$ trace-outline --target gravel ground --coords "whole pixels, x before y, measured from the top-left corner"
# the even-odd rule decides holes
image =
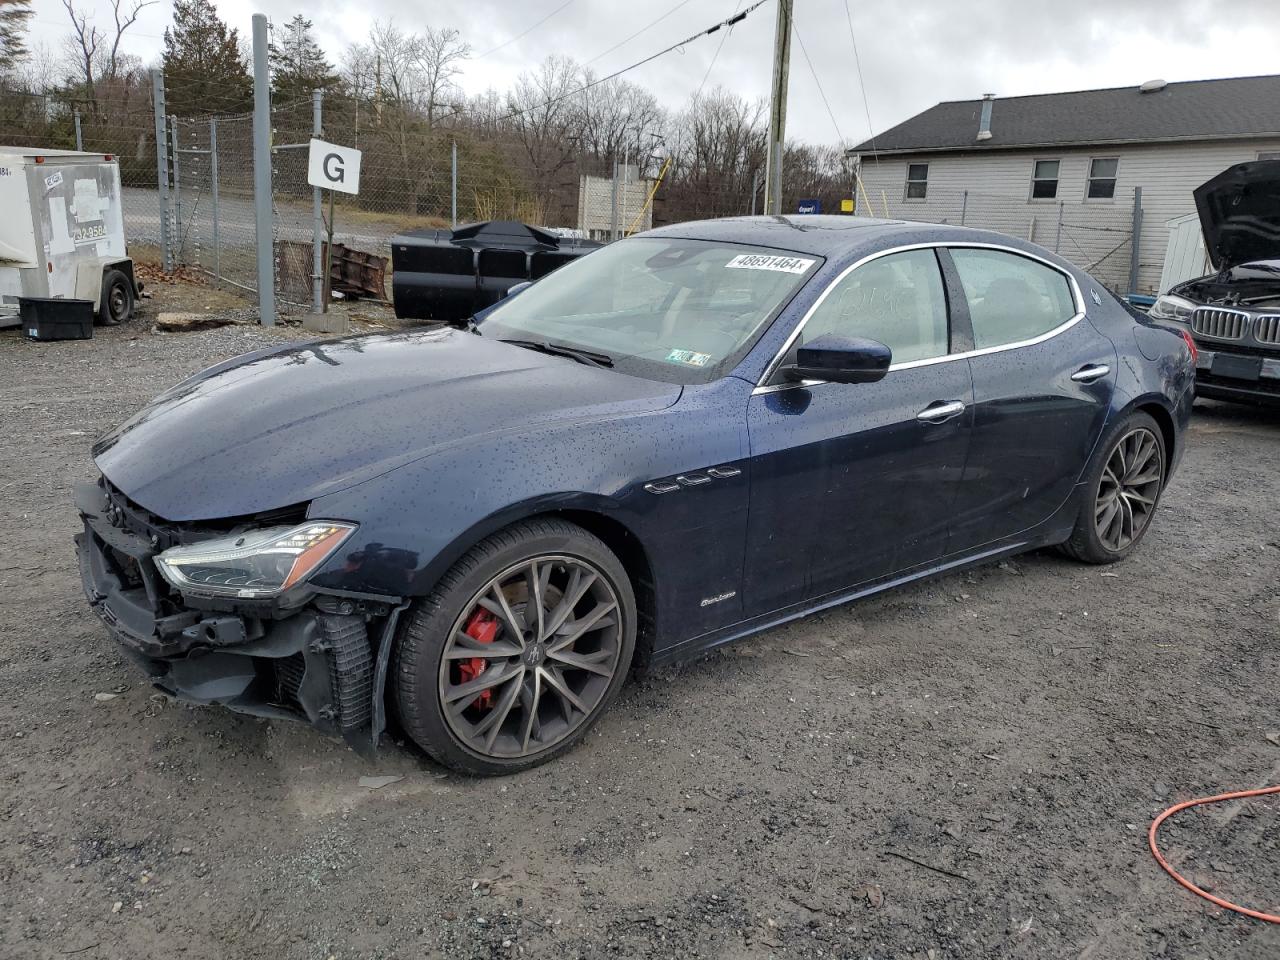
[[[1154,866],[1144,830],[1157,811],[1183,797],[1280,782],[1280,719],[1275,708],[1280,626],[1280,414],[1214,404],[1199,405],[1185,461],[1141,550],[1118,568],[1083,567],[1045,552],[925,583],[774,630],[630,686],[583,746],[555,764],[502,780],[469,780],[444,772],[405,746],[368,761],[303,727],[164,702],[122,657],[84,604],[73,562],[71,485],[92,475],[91,439],[186,372],[300,331],[233,327],[186,334],[152,335],[146,322],[100,332],[92,343],[34,344],[0,332],[2,436],[0,524],[10,561],[0,566],[0,958],[185,958],[596,957],[1215,958],[1280,956],[1280,930],[1211,908],[1184,892]],[[1184,814],[1165,829],[1164,849],[1185,871],[1219,893],[1265,909],[1280,906],[1280,805],[1263,800]],[[403,777],[377,790],[358,784],[362,775]]]

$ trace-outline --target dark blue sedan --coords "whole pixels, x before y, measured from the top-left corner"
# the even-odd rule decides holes
[[[392,713],[402,729],[430,755],[459,770],[488,774],[522,769],[569,750],[605,709],[632,668],[660,664],[894,585],[1049,545],[1091,564],[1121,560],[1141,542],[1181,453],[1194,390],[1193,344],[1132,314],[1093,278],[1033,244],[969,228],[815,216],[723,220],[666,227],[611,245],[570,264],[503,302],[466,329],[442,328],[290,346],[227,361],[178,384],[94,446],[101,479],[78,489],[80,566],[89,603],[163,691],[257,715],[299,717],[361,745],[376,744]]]

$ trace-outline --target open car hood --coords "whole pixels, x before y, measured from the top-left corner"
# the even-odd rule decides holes
[[[1229,168],[1196,189],[1194,196],[1211,262],[1219,270],[1254,261],[1280,258],[1280,159],[1241,163]]]

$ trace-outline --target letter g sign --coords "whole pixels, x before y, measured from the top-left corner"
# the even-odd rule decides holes
[[[336,183],[343,183],[345,180],[345,174],[342,156],[335,153],[327,153],[323,160],[323,169],[326,179]]]
[[[350,194],[358,194],[361,162],[361,151],[316,139],[312,139],[309,146],[307,183],[312,186]]]

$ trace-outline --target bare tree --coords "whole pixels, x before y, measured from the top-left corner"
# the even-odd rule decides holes
[[[68,49],[75,62],[87,96],[97,111],[97,84],[99,80],[112,81],[116,79],[122,64],[120,45],[125,34],[136,22],[142,10],[155,4],[158,0],[128,0],[109,0],[112,9],[113,27],[109,30],[101,30],[93,23],[90,15],[76,7],[75,0],[61,0],[71,20],[73,32],[67,39]]]
[[[46,94],[55,90],[63,78],[63,64],[60,57],[45,43],[39,42],[28,49],[25,55],[20,59],[0,67],[0,81],[18,90],[36,94]]]
[[[578,66],[571,58],[550,54],[536,69],[521,74],[507,99],[511,127],[521,144],[531,169],[534,190],[544,196],[555,188],[554,176],[571,163],[580,134],[581,113],[576,95],[581,88]]]
[[[763,122],[765,109],[762,101],[749,102],[722,87],[696,97],[674,121],[671,143],[673,165],[667,199],[671,213],[684,219],[744,213],[750,210],[750,193],[756,171],[763,172],[765,132]]]
[[[414,62],[420,75],[426,124],[429,131],[433,128],[441,107],[454,106],[450,112],[456,112],[457,102],[462,98],[453,80],[461,71],[461,63],[469,56],[471,48],[461,37],[457,29],[447,28],[436,29],[428,27],[425,33],[417,38]]]

